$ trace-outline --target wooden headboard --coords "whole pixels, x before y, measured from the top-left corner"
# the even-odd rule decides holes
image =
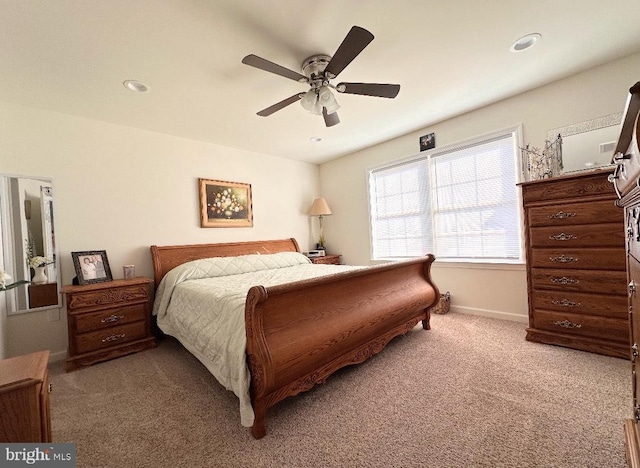
[[[297,241],[293,238],[288,239],[229,243],[184,245],[164,246],[151,245],[150,249],[153,263],[155,286],[157,287],[165,274],[175,267],[187,262],[204,258],[234,256],[254,254],[269,254],[290,251],[300,252]]]

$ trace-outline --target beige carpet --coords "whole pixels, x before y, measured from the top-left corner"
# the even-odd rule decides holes
[[[53,365],[52,424],[54,442],[77,442],[78,467],[522,467],[625,467],[623,420],[632,416],[630,361],[524,341],[524,324],[453,313],[433,316],[430,332],[417,328],[392,342],[383,352],[360,366],[346,368],[312,391],[284,401],[268,412],[267,437],[257,441],[239,423],[237,398],[218,384],[198,361],[171,339],[163,340],[158,348],[65,374],[61,364]]]

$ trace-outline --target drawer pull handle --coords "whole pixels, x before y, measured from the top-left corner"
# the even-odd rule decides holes
[[[620,164],[625,160],[627,160],[631,159],[632,155],[630,154],[624,154],[620,152],[614,154],[613,159],[614,164]]]
[[[577,215],[575,212],[567,212],[559,211],[558,213],[552,214],[547,217],[550,219],[564,219],[574,217]]]
[[[550,262],[568,263],[573,262],[578,262],[578,258],[576,257],[567,256],[563,255],[561,255],[557,257],[549,257]]]
[[[552,284],[553,283],[566,285],[569,284],[578,284],[580,280],[571,278],[566,277],[562,277],[558,278],[559,277],[555,277],[551,279]]]
[[[103,339],[102,340],[103,344],[105,342],[111,342],[119,340],[125,337],[127,335],[124,333],[120,334],[117,334],[111,335]]]
[[[576,302],[565,299],[561,300],[553,300],[552,303],[559,306],[564,307],[577,307],[581,305],[581,303],[580,302]]]
[[[551,240],[566,241],[570,240],[577,239],[577,236],[571,234],[567,234],[563,232],[564,233],[556,234],[558,235],[549,236],[550,241]]]
[[[101,320],[101,323],[111,323],[116,322],[124,318],[124,316],[122,315],[115,315],[115,314]]]
[[[562,320],[564,321],[554,321],[553,323],[554,325],[569,329],[580,328],[581,328],[581,324],[574,323],[567,320]]]

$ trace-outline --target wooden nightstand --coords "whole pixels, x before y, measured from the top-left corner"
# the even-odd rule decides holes
[[[65,296],[68,316],[68,356],[66,362],[66,370],[70,371],[96,363],[155,347],[155,338],[151,332],[152,286],[153,280],[141,277],[80,286],[66,286],[61,290]]]
[[[340,261],[341,255],[330,254],[332,255],[327,255],[320,257],[315,257],[309,259],[315,264],[340,264]]]
[[[49,351],[42,351],[0,361],[0,415],[0,443],[51,443],[50,403],[49,397],[50,387],[48,376],[48,367]]]

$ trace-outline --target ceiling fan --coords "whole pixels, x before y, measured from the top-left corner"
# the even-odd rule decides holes
[[[395,98],[399,92],[401,85],[393,84],[363,83],[350,83],[344,82],[334,86],[330,81],[338,76],[362,51],[374,38],[373,34],[360,26],[353,26],[335,53],[333,57],[321,54],[313,55],[302,62],[302,74],[294,71],[252,54],[243,58],[242,63],[303,83],[310,84],[310,89],[306,92],[296,94],[258,112],[257,115],[266,117],[299,100],[304,108],[314,114],[323,115],[326,127],[330,127],[340,122],[337,112],[339,105],[330,89],[335,89],[338,93],[363,95],[390,98]]]

